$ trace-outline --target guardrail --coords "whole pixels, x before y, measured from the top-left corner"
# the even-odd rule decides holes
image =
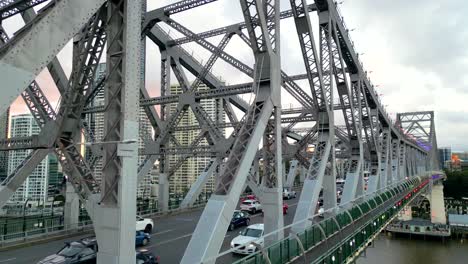
[[[367,246],[384,227],[395,217],[402,208],[419,194],[424,187],[428,184],[429,180],[425,180],[417,186],[418,178],[414,178],[406,181],[401,184],[386,191],[355,206],[348,210],[343,211],[334,217],[326,219],[315,224],[295,236],[286,238],[266,248],[261,251],[237,261],[235,264],[289,263],[304,258],[307,264],[307,254],[320,247],[320,251],[325,250],[323,254],[309,259],[316,263],[347,263],[348,260],[356,257],[355,254]],[[351,234],[345,235],[343,230],[352,231]],[[333,244],[332,238],[341,242]],[[364,222],[370,214],[372,214],[370,220]],[[379,208],[385,208],[384,212],[379,211]],[[355,224],[362,221],[361,225]]]

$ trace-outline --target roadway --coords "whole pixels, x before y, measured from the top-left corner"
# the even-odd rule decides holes
[[[160,263],[179,263],[183,255],[185,249],[196,226],[202,210],[199,210],[161,218],[154,218],[155,226],[152,234],[151,241],[148,245],[144,247],[160,257]],[[62,239],[41,244],[12,250],[8,251],[0,252],[0,264],[31,264],[35,263],[49,255],[56,253],[63,246],[65,242],[77,240],[85,236],[76,236],[65,239]],[[292,223],[300,194],[299,192],[297,198],[285,201],[289,206],[288,214],[284,215],[284,224],[288,225]],[[243,227],[227,232],[222,247],[221,252],[230,249],[230,241],[239,234],[245,227]],[[244,256],[239,255],[228,254],[218,261],[220,263],[230,263]],[[259,223],[263,223],[263,218],[261,214],[251,215],[251,224]]]

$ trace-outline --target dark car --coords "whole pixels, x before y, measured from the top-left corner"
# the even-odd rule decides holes
[[[67,242],[66,244],[57,254],[51,255],[38,262],[37,264],[96,264],[97,260],[97,254],[98,248],[96,239],[93,237],[91,238],[85,238],[78,241],[71,242]],[[159,257],[154,255],[146,249],[142,249],[136,251],[136,264],[159,264]]]
[[[137,251],[136,258],[136,264],[159,264],[159,258],[158,256],[154,256],[152,253],[145,249],[144,249]]]
[[[97,251],[98,250],[97,243],[95,238],[85,238],[78,241],[71,242],[67,242],[65,246],[57,253],[49,256],[38,262],[38,264],[85,264],[96,263]]]
[[[149,243],[150,239],[150,235],[149,234],[142,231],[136,231],[136,235],[135,244],[137,246],[145,246]]]
[[[236,210],[234,213],[229,226],[229,230],[233,230],[237,227],[245,225],[246,226],[248,226],[250,222],[249,214],[245,212]]]

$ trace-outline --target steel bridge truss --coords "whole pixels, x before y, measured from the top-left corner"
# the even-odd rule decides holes
[[[57,156],[71,185],[93,219],[100,244],[99,263],[133,263],[132,252],[122,241],[133,241],[136,186],[159,161],[159,203],[163,211],[168,209],[169,184],[177,170],[189,159],[198,156],[210,156],[212,160],[195,181],[181,205],[188,208],[194,202],[210,177],[214,177],[216,185],[185,252],[182,263],[214,263],[237,202],[247,183],[264,204],[265,233],[271,233],[264,242],[268,245],[283,238],[282,186],[291,187],[299,170],[306,172],[292,231],[297,234],[310,227],[320,193],[323,189],[324,207],[332,214],[345,210],[403,180],[437,168],[437,146],[433,112],[400,113],[395,124],[385,110],[356,52],[336,3],[329,0],[317,0],[307,6],[307,0],[289,0],[290,6],[280,8],[280,0],[239,0],[243,22],[199,33],[194,32],[171,16],[218,0],[186,0],[146,12],[146,1],[112,0],[68,0],[46,1],[0,0],[0,77],[4,93],[0,101],[0,111],[4,112],[17,97],[21,96],[42,131],[32,137],[1,139],[0,151],[31,150],[30,155],[0,184],[0,206],[4,205],[39,163],[50,153]],[[154,137],[146,134],[143,149],[139,149],[136,143],[110,143],[90,150],[90,158],[83,157],[78,146],[82,136],[90,143],[96,141],[86,117],[101,112],[105,117],[104,142],[121,142],[139,138],[138,112],[141,106],[154,128]],[[281,69],[281,19],[293,19],[299,43],[305,74],[290,75]],[[141,45],[147,37],[157,45],[161,54],[160,68],[161,92],[159,97],[150,98],[144,82],[145,47]],[[59,106],[55,109],[34,79],[47,67],[62,97]],[[217,61],[223,61],[252,80],[246,83],[226,84],[212,73]],[[240,38],[254,57],[254,65],[248,65],[225,50],[233,38]],[[73,40],[72,74],[67,77],[56,56],[69,40]],[[210,115],[200,101],[217,98],[222,101],[223,113],[229,121],[221,123]],[[1,21],[20,14],[27,24],[10,39],[1,25]],[[188,43],[195,43],[211,54],[204,64],[183,47]],[[189,145],[181,145],[174,133],[196,130],[199,134]],[[345,179],[343,195],[338,205],[336,193],[336,175]],[[98,160],[103,160],[102,178],[97,180],[91,169]],[[96,70],[104,54],[107,62],[105,76],[97,78]],[[292,98],[296,108],[282,109],[282,97],[286,94]],[[193,125],[181,125],[181,119],[190,112],[198,121]],[[105,105],[93,106],[93,100],[102,91],[105,95]],[[168,34],[168,27],[184,36],[175,40]],[[287,175],[283,175],[283,165],[288,160],[292,164]],[[176,83],[180,88],[180,94],[171,94],[171,86]],[[344,124],[336,125],[335,115],[343,115]],[[36,14],[32,7],[43,3],[44,7]],[[210,38],[222,35],[220,42],[214,45]],[[241,94],[251,94],[251,103],[242,99]],[[318,25],[313,25],[311,15],[318,15]],[[144,161],[138,165],[137,155],[144,155]],[[170,157],[176,157],[176,162],[170,166]],[[233,128],[230,135],[225,134],[228,127]],[[298,124],[311,123],[307,128]],[[170,104],[176,105],[171,112]]]

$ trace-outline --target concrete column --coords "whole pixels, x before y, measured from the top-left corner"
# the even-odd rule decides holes
[[[65,208],[64,206],[64,222],[65,226],[76,226],[79,222],[79,198],[73,187],[72,183],[67,182],[66,185]]]
[[[300,175],[300,182],[301,184],[304,183],[306,177],[307,171],[307,169],[303,166],[301,166]]]
[[[431,215],[431,222],[434,224],[447,224],[445,206],[444,202],[443,189],[443,185],[441,184],[436,184],[438,185],[433,185],[432,188],[430,197]]]
[[[264,212],[264,217],[263,221],[265,226],[276,227],[283,227],[283,217],[282,206],[278,206],[278,204],[282,204],[282,192],[281,188],[263,188],[262,203],[263,208]],[[284,231],[282,230],[272,235],[265,237],[265,246],[271,245],[284,237]],[[265,230],[265,233],[270,233]]]
[[[167,175],[168,174],[162,173],[159,174],[158,197],[158,209],[164,212],[168,211],[169,207],[169,183]]]

